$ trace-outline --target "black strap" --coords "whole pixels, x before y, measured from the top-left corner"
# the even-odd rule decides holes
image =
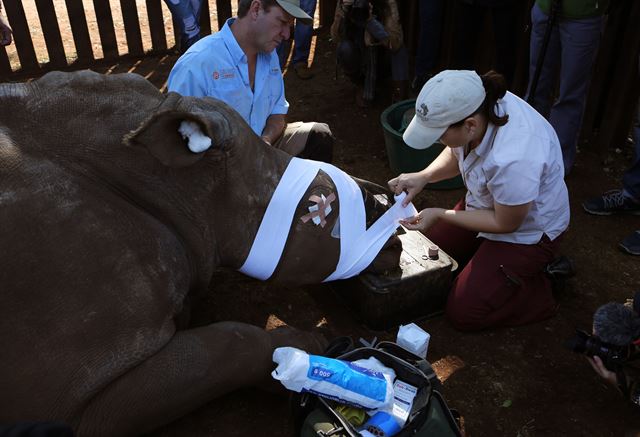
[[[561,0],[552,0],[550,7],[547,24],[541,48],[539,54],[531,84],[527,101],[530,105],[532,103],[537,89],[537,86],[546,54],[552,30],[553,27],[561,6]]]

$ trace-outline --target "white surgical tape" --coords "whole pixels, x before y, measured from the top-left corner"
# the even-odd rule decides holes
[[[360,188],[350,176],[333,165],[297,158],[292,158],[271,199],[263,218],[246,261],[239,270],[245,274],[263,280],[270,278],[280,260],[289,232],[297,205],[318,172],[322,170],[330,176],[337,189],[340,208],[340,256],[335,271],[324,280],[324,282],[352,277],[358,274],[370,264],[399,225],[398,220],[416,215],[417,211],[412,204],[402,208],[402,201],[406,194],[396,195],[396,203],[388,210],[367,230],[364,203]]]

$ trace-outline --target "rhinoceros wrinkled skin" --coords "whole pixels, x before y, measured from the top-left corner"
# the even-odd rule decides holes
[[[291,157],[262,143],[236,112],[220,101],[163,94],[141,77],[133,74],[106,76],[86,71],[74,73],[52,73],[27,84],[0,84],[0,285],[0,424],[26,420],[59,420],[70,424],[79,435],[136,435],[158,427],[227,392],[264,381],[272,368],[271,356],[274,346],[293,345],[318,354],[322,345],[317,336],[290,329],[265,330],[242,323],[222,322],[192,329],[177,330],[176,325],[188,293],[207,291],[213,272],[219,265],[239,269],[247,256],[269,200]],[[339,240],[330,235],[340,210],[337,202],[325,228],[297,220],[291,230],[282,260],[271,280],[295,284],[319,283],[332,272],[339,258]],[[191,153],[177,130],[183,120],[195,121],[214,144],[204,153]],[[336,191],[330,179],[321,171],[302,198]],[[305,214],[308,202],[299,202],[296,217]]]

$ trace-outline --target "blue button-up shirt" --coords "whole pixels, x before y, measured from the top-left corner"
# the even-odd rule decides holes
[[[168,89],[186,96],[204,97],[208,96],[220,99],[235,109],[246,121],[257,135],[261,135],[270,114],[286,114],[289,106],[284,94],[284,85],[277,55],[275,50],[270,53],[258,53],[253,91],[250,86],[247,57],[237,42],[230,28],[235,18],[230,18],[219,32],[202,39],[192,46],[178,60],[171,71],[168,82]]]

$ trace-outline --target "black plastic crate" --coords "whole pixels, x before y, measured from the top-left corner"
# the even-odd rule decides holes
[[[400,228],[399,233],[403,248],[398,269],[381,274],[365,273],[353,278],[332,282],[332,289],[343,299],[365,325],[375,330],[386,330],[418,319],[432,317],[443,312],[452,282],[452,272],[457,269],[457,263],[440,248],[437,259],[425,259],[426,249],[434,244],[421,233]]]

